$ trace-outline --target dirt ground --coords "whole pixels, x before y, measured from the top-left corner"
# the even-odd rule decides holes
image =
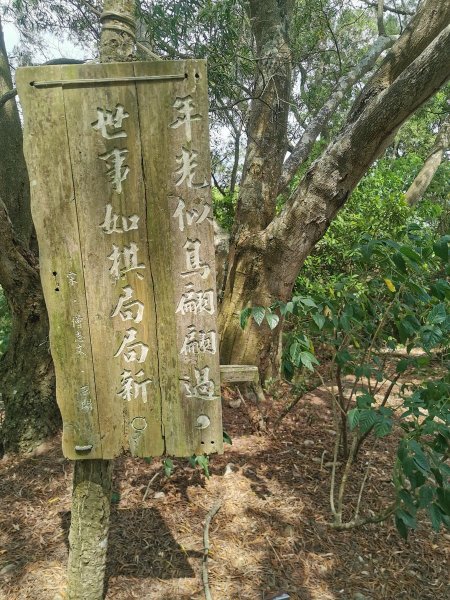
[[[250,398],[233,409],[228,402],[236,399],[234,390],[225,390],[224,426],[234,442],[223,455],[211,457],[211,479],[177,459],[172,477],[164,477],[159,459],[151,463],[125,456],[116,461],[113,505],[108,553],[107,600],[199,600],[205,597],[201,577],[204,519],[216,500],[223,502],[210,527],[211,560],[209,570],[213,600],[267,600],[277,592],[286,592],[292,600],[450,600],[450,586],[448,581],[449,533],[434,534],[425,522],[406,542],[399,537],[392,522],[339,533],[330,529],[329,488],[331,455],[334,437],[327,395],[319,390],[304,397],[276,431],[270,425],[290,398],[287,393],[268,399],[263,409],[268,417],[268,430],[260,432],[258,411]],[[0,463],[0,600],[61,600],[65,598],[65,568],[67,563],[72,464],[62,457],[59,438],[54,440],[36,456],[4,458]],[[393,444],[383,440],[379,446],[367,486],[367,507],[373,509],[390,503],[390,467]],[[350,489],[350,503],[355,501],[358,488],[356,480]],[[365,458],[363,453],[355,476],[360,477]],[[149,480],[158,473],[147,492]]]

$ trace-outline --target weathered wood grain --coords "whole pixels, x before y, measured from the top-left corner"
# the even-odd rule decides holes
[[[217,337],[213,232],[210,217],[208,114],[205,65],[202,61],[162,62],[29,68],[18,70],[18,88],[24,110],[27,163],[31,172],[33,213],[40,246],[42,279],[50,318],[52,351],[57,373],[57,393],[64,424],[64,454],[70,458],[114,458],[127,446],[136,456],[177,455],[222,451],[222,434]],[[181,80],[142,81],[91,85],[69,84],[71,80],[175,74],[181,74]],[[192,243],[200,243],[202,260],[209,267],[183,276]],[[190,130],[177,100],[189,97],[194,108]],[[182,152],[199,152],[191,170],[183,171]],[[68,84],[36,89],[30,81],[66,80]],[[196,295],[198,308],[202,298],[206,309],[195,308],[195,303],[183,304],[189,293]],[[195,330],[197,338],[189,346],[187,335]],[[197,340],[203,334],[203,347]]]
[[[75,198],[66,125],[63,92],[61,88],[38,90],[29,84],[36,76],[36,69],[18,69],[17,74],[17,83],[24,112],[24,147],[30,180],[33,218],[38,233],[40,256],[40,271],[47,308],[50,316],[50,344],[56,372],[57,398],[63,418],[63,451],[68,458],[80,458],[85,454],[90,457],[99,458],[103,456],[102,441],[99,426],[97,401],[85,290],[84,272],[82,262]],[[60,78],[60,67],[46,67],[45,72],[47,78]],[[77,452],[76,447],[93,447],[90,452]]]
[[[260,380],[259,371],[257,366],[241,365],[220,365],[220,375],[222,383],[236,383],[240,382],[244,383],[246,382],[259,384]]]
[[[164,62],[154,65],[155,73],[185,75],[184,79],[169,86],[161,82],[150,86],[137,84],[140,119],[147,124],[141,130],[144,169],[147,190],[157,208],[158,219],[155,218],[155,209],[149,206],[148,221],[150,252],[154,260],[152,264],[158,322],[158,340],[164,429],[167,453],[181,456],[197,453],[223,452],[221,415],[219,359],[216,318],[217,312],[212,218],[212,209],[204,219],[204,207],[211,206],[207,92],[205,61]],[[184,311],[180,306],[184,295],[190,291],[196,294],[207,293],[212,313]],[[180,276],[188,271],[186,258],[193,241],[201,241],[200,262],[208,265],[208,269]],[[209,342],[214,338],[215,352],[199,350],[194,341],[187,351],[182,351],[187,337],[191,333],[199,341],[203,331]],[[183,153],[196,151],[192,182],[181,174]],[[180,123],[183,111],[176,108],[177,100],[190,98],[191,117],[190,136],[186,122]],[[134,69],[137,76],[145,74],[145,64],[135,62]],[[212,383],[200,387],[196,384],[203,378]],[[167,278],[168,268],[177,276]]]

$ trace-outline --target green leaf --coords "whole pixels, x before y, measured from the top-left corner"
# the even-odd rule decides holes
[[[441,512],[437,504],[433,503],[432,504],[428,506],[427,511],[434,531],[439,532],[442,519]]]
[[[209,466],[209,457],[206,455],[198,455],[195,460],[196,464],[198,464],[203,470],[206,477],[208,478],[210,477]]]
[[[301,351],[299,357],[301,364],[311,371],[315,370],[314,369],[313,364],[319,364],[319,362],[314,355],[309,352],[305,351]]]
[[[439,505],[442,510],[446,515],[450,515],[450,489],[438,488],[437,491],[437,496]]]
[[[347,362],[348,362],[352,360],[352,356],[348,350],[346,349],[336,353],[336,362],[341,366],[342,366]]]
[[[376,423],[374,427],[374,432],[376,436],[376,437],[381,438],[391,433],[392,429],[392,420],[390,419],[384,419],[381,421]]]
[[[445,304],[440,303],[433,307],[433,308],[428,315],[427,319],[429,323],[434,324],[440,324],[445,322],[447,318],[447,313]]]
[[[358,408],[355,408],[349,411],[347,416],[349,425],[351,431],[353,431],[356,426],[358,425],[359,421],[360,412]]]
[[[406,371],[410,364],[410,360],[408,359],[402,359],[397,363],[396,368],[396,372],[398,373],[402,373]]]
[[[224,430],[223,431],[223,442],[227,444],[232,445],[232,440],[228,433]]]
[[[424,485],[420,488],[419,493],[419,507],[421,508],[425,508],[429,506],[433,500],[434,498],[434,490],[431,486]]]
[[[399,497],[403,502],[410,513],[411,514],[415,515],[417,510],[416,506],[415,506],[413,498],[409,491],[405,489],[401,489],[399,493]]]
[[[395,523],[397,530],[402,538],[406,540],[407,540],[408,534],[408,529],[402,519],[399,518],[396,513],[395,518]]]
[[[163,462],[164,473],[166,477],[170,477],[174,469],[174,465],[173,461],[169,458],[165,458]]]
[[[416,529],[417,525],[416,517],[410,514],[406,511],[402,509],[398,509],[396,512],[396,516],[403,521],[405,525],[409,528],[414,529]]]
[[[343,330],[347,332],[351,330],[351,325],[349,317],[345,314],[343,314],[340,319],[341,326]]]
[[[373,368],[370,364],[361,364],[355,368],[355,376],[359,378],[364,376],[365,377],[370,378],[372,374]]]
[[[288,313],[292,313],[294,309],[294,303],[291,301],[284,304],[285,303],[280,303],[279,306],[280,313],[283,317],[284,316]]]
[[[409,259],[414,262],[418,264],[422,263],[422,259],[420,255],[411,248],[407,246],[401,246],[400,248],[400,252]]]
[[[312,298],[306,297],[300,297],[298,296],[293,299],[295,302],[303,304],[305,306],[310,307],[317,308],[317,305]]]
[[[430,473],[430,467],[427,458],[420,445],[414,440],[410,440],[409,445],[413,453],[413,459],[415,463],[422,472],[426,473]]]
[[[420,333],[421,341],[423,346],[426,350],[430,350],[436,346],[440,343],[443,336],[443,332],[438,326],[434,325],[435,326],[426,326],[422,327]]]
[[[368,393],[366,393],[359,396],[357,396],[356,401],[357,407],[360,409],[366,409],[370,408],[373,403],[375,402],[375,398],[371,395]]]
[[[111,495],[111,502],[112,504],[116,504],[120,502],[121,496],[119,492],[114,491]]]
[[[292,362],[297,368],[300,364],[300,354],[302,350],[302,346],[301,345],[298,341],[294,341],[291,345],[289,349],[289,354]]]
[[[252,316],[258,326],[260,326],[264,319],[265,313],[266,311],[264,307],[257,306],[252,308]]]
[[[324,315],[320,313],[314,313],[312,317],[319,330],[321,330],[323,327],[325,323],[326,319]]]
[[[450,294],[450,284],[444,280],[441,279],[436,281],[430,285],[430,291],[433,296],[441,300],[445,300]]]
[[[276,314],[267,312],[266,317],[267,322],[271,330],[275,329],[277,326],[279,322],[279,316]]]
[[[251,307],[246,307],[248,308],[243,309],[240,314],[240,327],[244,330],[247,324],[248,320],[248,319],[252,311]]]
[[[406,264],[404,259],[402,255],[398,253],[397,253],[392,256],[392,259],[394,263],[401,273],[405,274],[407,271]]]
[[[449,259],[449,254],[448,237],[450,236],[446,236],[441,238],[433,244],[433,249],[436,255],[440,258],[446,263]]]
[[[359,426],[362,434],[366,432],[373,426],[374,426],[377,420],[377,415],[375,411],[371,409],[362,409],[360,415],[359,422]]]

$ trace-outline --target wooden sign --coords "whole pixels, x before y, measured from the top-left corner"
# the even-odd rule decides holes
[[[222,438],[214,254],[210,177],[206,67],[204,61],[162,61],[145,63],[28,67],[17,70],[17,85],[24,114],[24,144],[31,185],[33,217],[39,241],[41,277],[50,320],[50,344],[57,375],[57,398],[63,419],[63,452],[70,459],[96,458],[111,459],[128,447],[134,456],[176,455],[222,452]]]

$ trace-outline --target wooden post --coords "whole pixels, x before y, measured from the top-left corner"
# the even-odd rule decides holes
[[[106,556],[112,465],[108,462],[128,447],[134,456],[210,454],[223,451],[210,170],[206,63],[200,60],[178,61],[129,62],[133,44],[132,2],[106,3],[102,18],[103,61],[117,60],[116,50],[122,47],[126,61],[114,63],[21,68],[16,77],[24,113],[25,147],[32,189],[32,208],[40,249],[41,278],[50,320],[50,343],[56,371],[57,397],[63,419],[63,450],[66,457],[74,459],[73,520],[70,533],[69,592],[70,600],[98,599],[102,586]],[[52,107],[42,119],[44,107]]]
[[[75,460],[74,467],[71,519],[69,538],[68,585],[68,600],[101,600],[104,596],[106,562],[110,515],[113,467],[113,460],[87,460]],[[134,20],[134,0],[104,0],[104,13],[101,18],[102,30],[100,45],[100,62],[106,62],[134,60],[135,31]]]

